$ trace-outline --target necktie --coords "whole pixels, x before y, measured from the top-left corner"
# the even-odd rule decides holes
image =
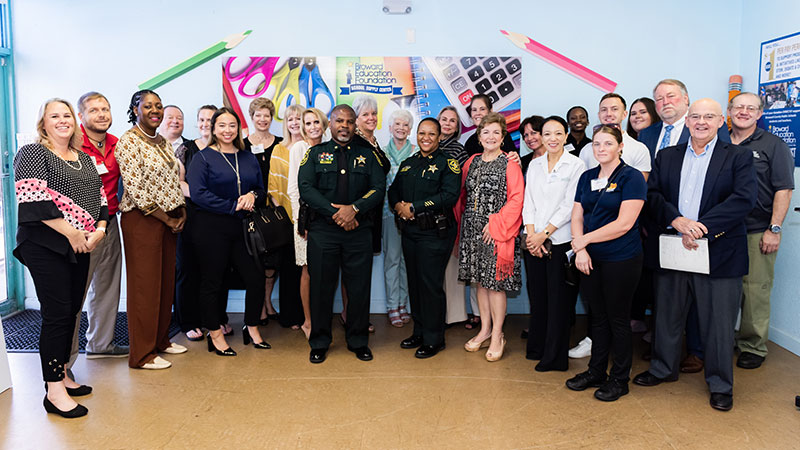
[[[667,125],[665,128],[665,132],[663,137],[658,147],[658,151],[670,145],[670,142],[671,132],[674,127],[674,125]]]

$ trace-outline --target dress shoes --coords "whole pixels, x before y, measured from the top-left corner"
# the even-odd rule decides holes
[[[170,368],[172,363],[164,359],[157,355],[152,361],[141,366],[142,369],[153,370],[160,370]]]
[[[595,391],[594,396],[599,400],[608,402],[615,401],[620,398],[620,397],[629,393],[628,383],[626,381],[614,379],[610,379],[599,388]]]
[[[647,387],[655,386],[660,384],[663,382],[670,382],[677,381],[677,377],[660,378],[647,371],[641,373],[634,377],[633,382],[634,384]]]
[[[703,360],[697,356],[693,354],[689,354],[680,364],[680,372],[685,373],[695,373],[699,372],[703,370],[704,364]]]
[[[600,387],[606,382],[607,378],[605,374],[601,376],[594,375],[589,371],[585,371],[566,381],[566,386],[573,391],[582,391],[590,387]]]
[[[737,360],[736,366],[745,369],[755,369],[760,367],[766,358],[753,353],[747,352],[741,352]]]
[[[410,349],[417,348],[421,346],[423,342],[422,336],[411,336],[401,341],[400,347],[404,349]]]
[[[364,361],[370,361],[373,359],[373,355],[371,351],[366,345],[362,347],[354,348],[348,347],[348,350],[354,353],[359,360]]]
[[[180,354],[185,353],[188,351],[187,347],[175,343],[171,343],[171,345],[165,349],[164,350],[163,352],[169,354]]]
[[[71,397],[85,396],[91,394],[94,389],[90,386],[86,385],[81,385],[76,388],[65,387],[67,394]],[[47,382],[44,383],[45,391],[48,392],[48,386]]]
[[[444,342],[437,345],[421,345],[416,351],[414,357],[422,359],[429,358],[436,355],[437,353],[445,348]]]
[[[48,414],[49,413],[56,414],[64,418],[76,418],[84,416],[88,413],[88,409],[82,405],[78,404],[76,407],[71,410],[67,411],[63,411],[59,409],[45,396],[43,401],[43,405]]]
[[[310,362],[316,364],[324,362],[326,359],[327,349],[311,349],[309,358]]]
[[[559,365],[555,364],[546,364],[541,361],[534,367],[534,370],[538,372],[561,371],[568,371],[568,364]]]
[[[711,393],[709,402],[711,407],[717,410],[724,411],[728,411],[732,409],[733,403],[733,399],[732,395],[728,394],[718,393]]]

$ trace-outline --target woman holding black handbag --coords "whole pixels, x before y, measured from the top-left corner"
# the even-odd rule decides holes
[[[561,117],[551,116],[544,120],[541,130],[541,137],[545,153],[542,157],[533,159],[526,174],[525,196],[522,214],[527,236],[524,248],[533,256],[525,259],[529,290],[531,294],[531,309],[526,358],[540,361],[534,369],[541,372],[555,370],[564,371],[568,369],[568,359],[570,324],[570,306],[574,304],[577,290],[565,282],[567,254],[572,236],[570,226],[574,198],[579,178],[586,168],[581,159],[564,150],[567,134],[568,123]]]
[[[246,286],[243,338],[246,346],[252,338],[255,348],[266,349],[271,347],[261,337],[258,327],[264,298],[265,280],[264,272],[254,265],[245,245],[242,221],[248,211],[252,211],[256,205],[264,205],[267,198],[258,161],[253,154],[245,151],[241,135],[241,125],[238,117],[230,108],[221,108],[212,115],[210,145],[198,153],[192,161],[188,179],[192,198],[197,207],[193,241],[203,243],[198,252],[201,281],[199,289],[199,298],[203,313],[203,324],[209,331],[207,338],[209,351],[221,356],[235,356],[236,352],[228,346],[219,323],[219,292],[223,287],[223,281],[226,270],[232,266],[240,274]]]
[[[584,172],[578,183],[572,215],[572,248],[576,255],[576,267],[583,273],[580,285],[581,296],[588,299],[591,308],[592,352],[588,369],[565,382],[569,389],[581,391],[591,387],[600,387],[593,395],[602,401],[613,401],[628,393],[628,384],[632,360],[632,346],[630,322],[630,306],[640,275],[643,259],[642,249],[638,228],[638,218],[647,195],[647,185],[641,172],[620,160],[623,148],[622,135],[618,125],[601,125],[594,128],[592,147],[599,166]],[[614,354],[610,374],[606,374],[610,352]]]

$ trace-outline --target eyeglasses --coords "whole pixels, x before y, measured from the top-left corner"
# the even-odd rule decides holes
[[[686,117],[693,121],[697,121],[701,119],[702,118],[706,121],[711,121],[715,119],[716,117],[720,117],[722,115],[714,114],[706,114],[702,115],[698,114],[690,114]]]
[[[745,110],[750,113],[754,113],[760,109],[756,106],[750,105],[746,105],[738,104],[740,105],[735,105],[730,108],[735,111],[740,112]]]
[[[595,125],[593,128],[593,133],[597,133],[601,128],[605,127],[614,128],[620,130],[621,130],[621,128],[619,124],[598,124],[600,125]]]

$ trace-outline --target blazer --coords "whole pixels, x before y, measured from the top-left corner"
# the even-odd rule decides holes
[[[706,226],[708,234],[710,261],[710,276],[716,278],[729,278],[742,276],[748,273],[747,233],[744,219],[754,207],[757,195],[756,175],[751,150],[718,140],[715,146],[704,181],[698,221]],[[665,233],[673,220],[681,215],[678,208],[682,166],[687,147],[687,143],[663,149],[659,152],[648,181],[647,209],[654,227],[648,235],[649,266],[658,268],[658,236]]]
[[[646,145],[650,153],[651,159],[651,167],[655,159],[656,150],[659,143],[658,139],[660,135],[663,121],[659,121],[640,131],[637,137],[638,140]],[[726,124],[723,124],[719,129],[717,135],[719,141],[730,143],[731,141],[729,131]],[[688,142],[690,135],[688,126],[684,126],[682,132],[676,145],[686,144]]]

